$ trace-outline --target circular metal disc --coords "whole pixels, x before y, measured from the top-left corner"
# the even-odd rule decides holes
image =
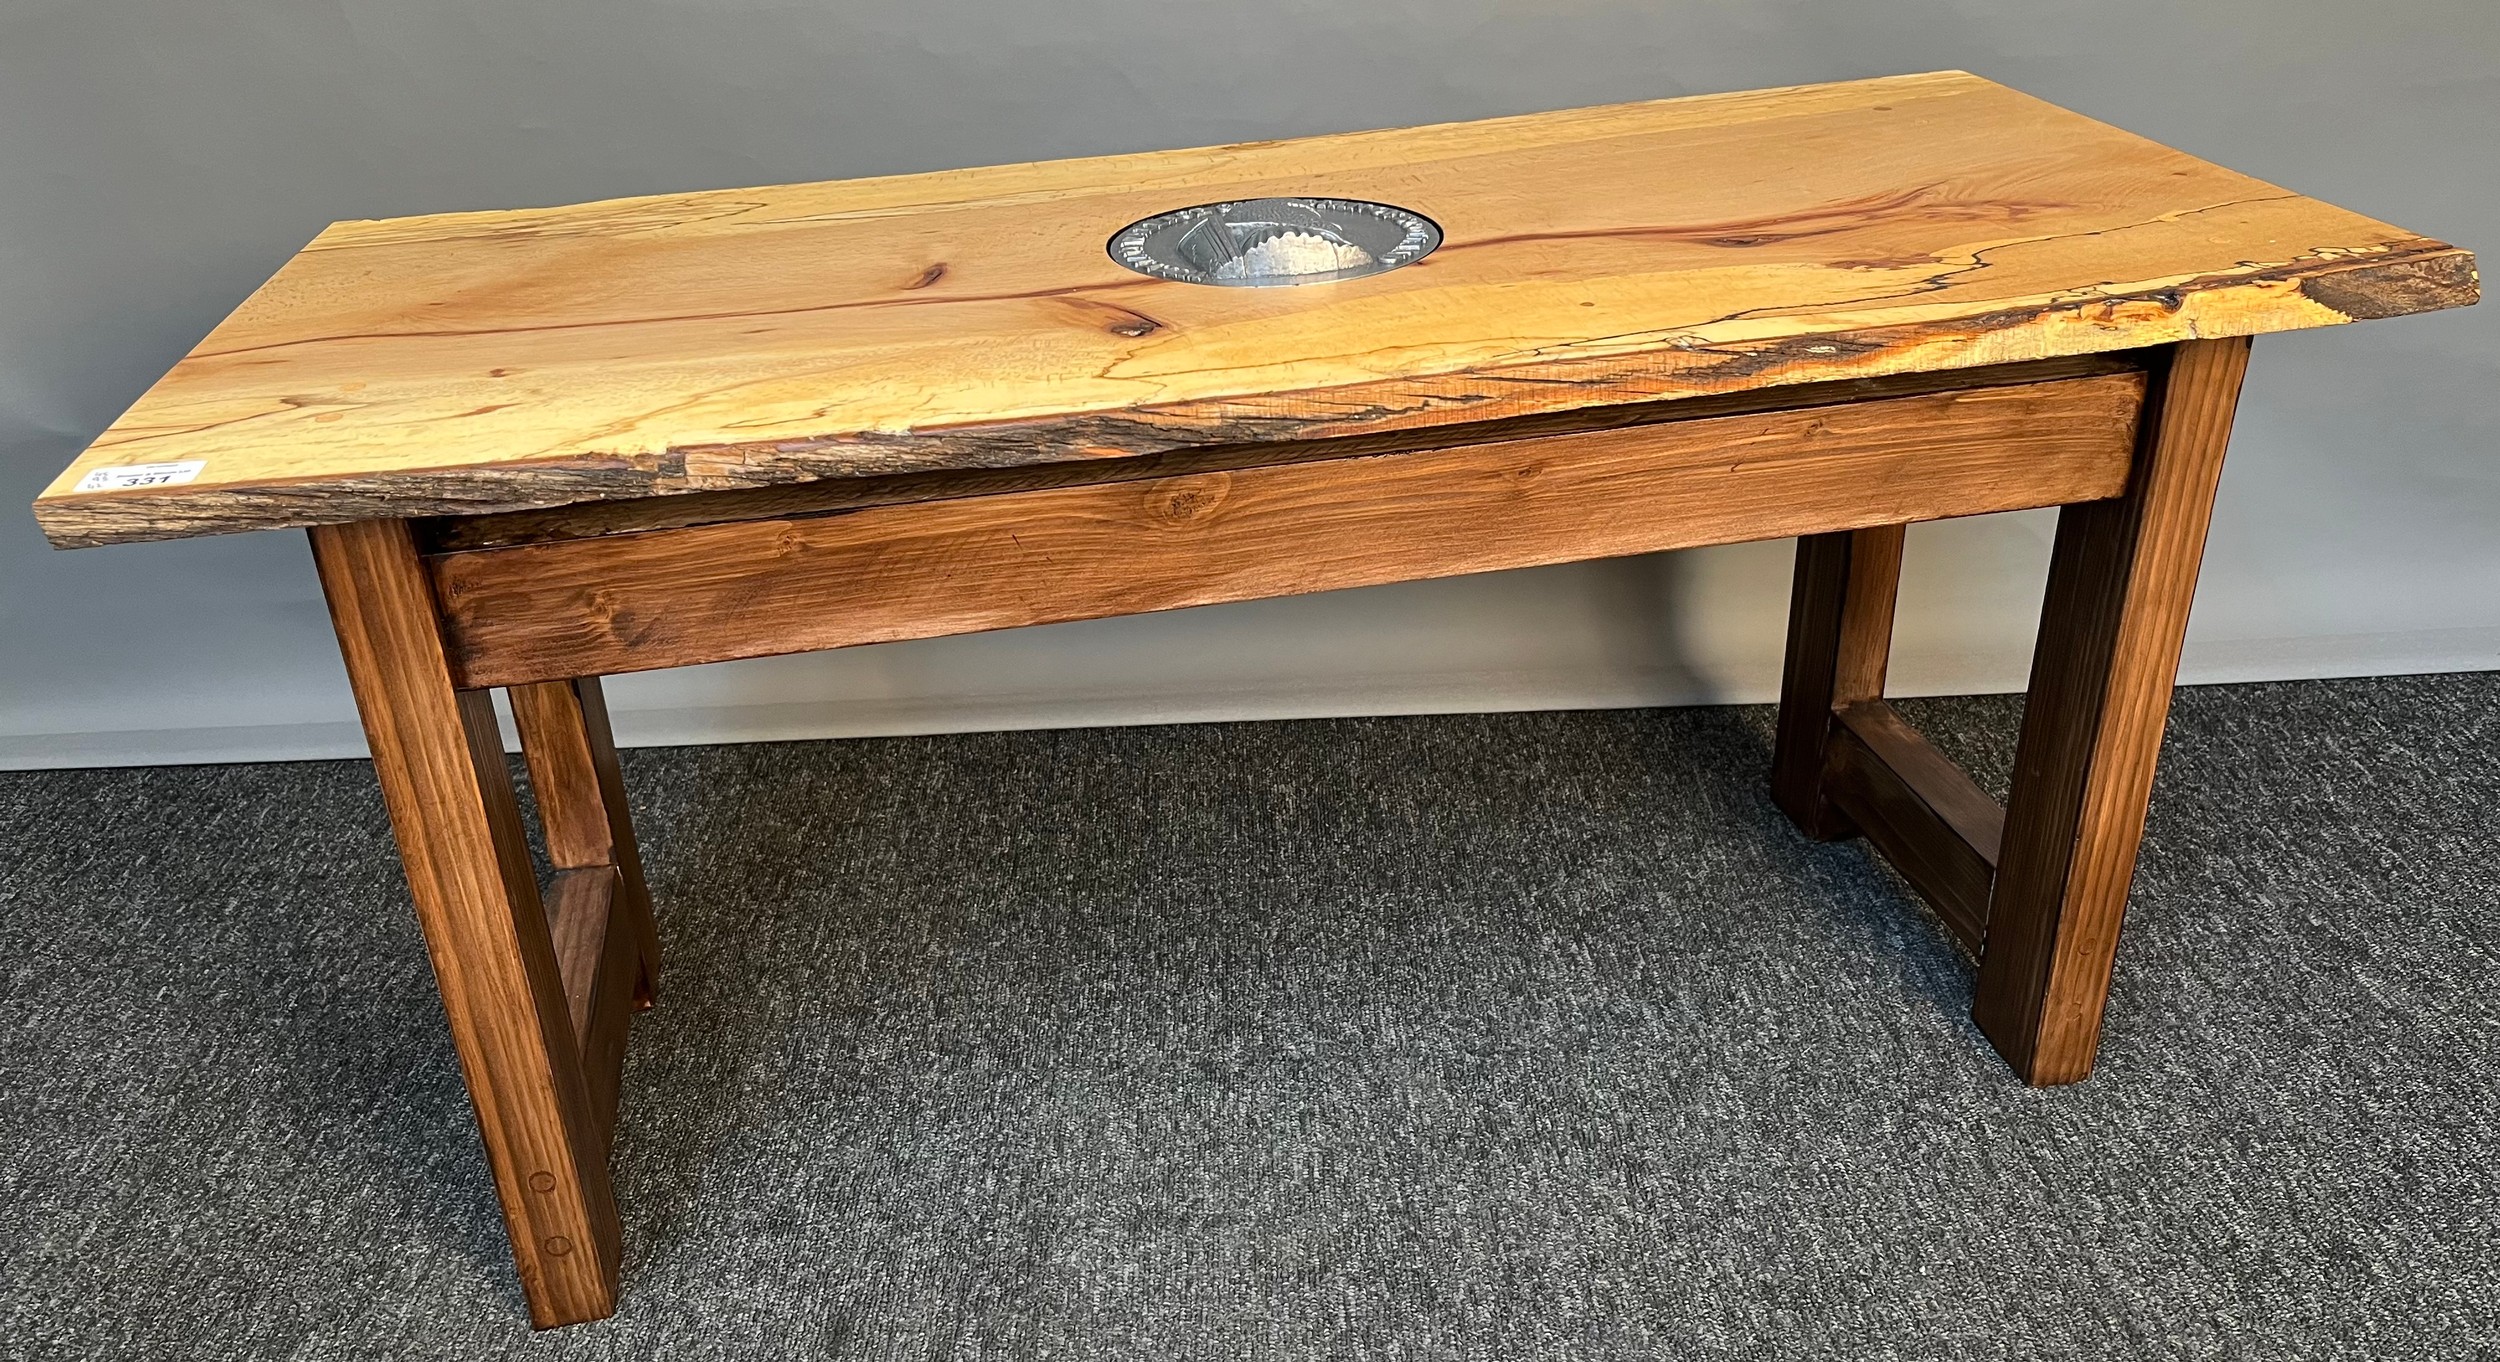
[[[1442,242],[1439,225],[1410,210],[1376,202],[1323,198],[1269,198],[1198,205],[1152,216],[1122,229],[1107,243],[1110,257],[1129,269],[1158,278],[1229,287],[1272,287],[1341,281],[1386,272],[1424,257]]]

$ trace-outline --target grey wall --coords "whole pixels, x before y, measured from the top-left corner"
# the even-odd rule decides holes
[[[1725,0],[1336,0],[532,0],[3,0],[0,55],[0,766],[306,755],[360,750],[301,536],[282,534],[54,553],[22,506],[91,436],[301,243],[329,220],[906,171],[1445,120],[1708,91],[1962,66],[2273,181],[2469,246],[2500,251],[2500,5],[2491,0]],[[628,742],[1237,716],[1669,702],[1768,696],[1776,675],[1788,547],[1777,543],[719,667],[616,682],[611,692]],[[2221,498],[2186,674],[2207,680],[2500,666],[2500,306],[2263,341]],[[2048,528],[2036,514],[1925,527],[1914,533],[1896,672],[1907,691],[2017,689],[2024,671]]]

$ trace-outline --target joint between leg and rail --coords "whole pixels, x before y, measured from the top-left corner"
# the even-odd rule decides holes
[[[576,1036],[591,1118],[603,1153],[612,1148],[623,1055],[639,977],[639,957],[629,925],[623,920],[619,873],[614,865],[558,871],[550,888],[548,914],[570,1020]]]
[[[1984,938],[2005,819],[2003,808],[1882,700],[1844,705],[1833,717],[1832,759],[1826,774],[1826,795],[1935,910],[1962,945],[1976,954]]]

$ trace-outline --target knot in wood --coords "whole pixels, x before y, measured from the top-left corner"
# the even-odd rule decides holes
[[[1229,474],[1215,473],[1194,476],[1152,485],[1146,495],[1146,508],[1155,520],[1177,525],[1195,523],[1212,515],[1226,501],[1231,479]]]

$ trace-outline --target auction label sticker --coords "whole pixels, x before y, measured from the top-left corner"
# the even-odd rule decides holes
[[[153,486],[177,485],[193,481],[205,467],[205,460],[194,460],[102,467],[92,469],[82,477],[73,490],[79,493]]]

